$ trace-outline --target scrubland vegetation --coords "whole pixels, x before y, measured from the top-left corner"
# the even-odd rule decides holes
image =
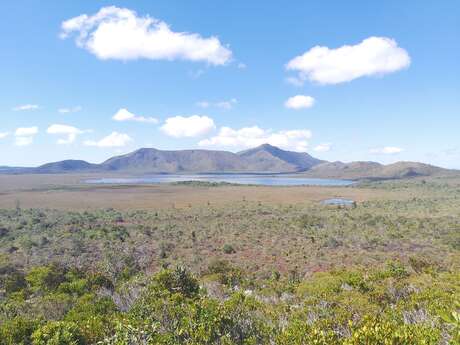
[[[313,202],[288,205],[242,201],[219,205],[190,206],[179,209],[174,207],[145,211],[98,209],[78,212],[48,209],[23,209],[19,203],[16,209],[0,209],[0,344],[323,344],[460,344],[460,185],[455,181],[415,181],[370,183],[367,188],[403,191],[412,197],[403,200],[386,198],[358,203],[356,207],[332,207]]]

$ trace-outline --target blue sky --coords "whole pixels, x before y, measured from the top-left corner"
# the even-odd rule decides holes
[[[460,5],[459,1],[291,1],[287,4],[280,1],[75,1],[2,1],[0,8],[5,15],[0,24],[0,120],[0,165],[31,166],[51,161],[73,158],[95,162],[142,147],[166,149],[202,148],[237,151],[266,141],[287,149],[304,151],[326,160],[372,160],[386,163],[402,160],[415,160],[460,169],[460,29],[459,22]]]

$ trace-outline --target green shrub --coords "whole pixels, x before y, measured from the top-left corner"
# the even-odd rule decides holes
[[[27,345],[31,343],[31,336],[34,331],[39,327],[40,323],[38,320],[32,320],[22,317],[16,317],[0,323],[0,345]]]
[[[228,261],[224,260],[213,260],[209,265],[206,273],[212,275],[217,275],[217,278],[220,283],[228,286],[233,287],[241,284],[243,274],[241,270],[236,267],[232,266]]]
[[[223,247],[223,252],[226,254],[234,254],[236,252],[233,246],[229,244],[225,244]]]
[[[424,345],[435,345],[439,344],[440,336],[440,331],[423,325],[409,325],[398,323],[390,322],[373,318],[368,318],[363,321],[361,325],[353,330],[352,336],[344,341],[344,345],[364,345],[368,344],[377,345],[413,345],[417,344]]]
[[[188,270],[182,267],[178,267],[174,270],[164,270],[158,273],[154,278],[154,282],[160,287],[172,293],[179,293],[187,297],[192,297],[197,295],[199,291],[199,285],[197,280],[192,275]]]
[[[82,279],[77,279],[72,281],[66,282],[61,283],[58,288],[58,291],[61,292],[69,294],[74,294],[81,295],[89,291],[90,288],[89,283],[87,279],[81,278]]]
[[[20,291],[25,288],[27,287],[27,282],[26,282],[24,274],[20,272],[16,271],[7,275],[3,280],[3,286],[5,290],[6,293],[9,294]]]
[[[454,306],[455,308],[456,309],[449,312],[444,312],[441,316],[444,321],[448,324],[451,330],[452,338],[452,344],[460,344],[460,301],[456,301]]]
[[[276,344],[281,345],[302,345],[307,344],[324,345],[339,344],[340,341],[338,336],[332,329],[315,325],[310,325],[304,321],[295,319],[290,322],[288,326],[280,332],[277,336]]]
[[[26,276],[27,281],[33,291],[51,291],[56,289],[65,279],[64,271],[60,268],[54,265],[37,267],[30,270]]]
[[[409,274],[403,264],[397,261],[389,261],[387,264],[386,272],[389,277],[400,279],[407,277]]]
[[[62,321],[53,321],[46,324],[40,328],[35,331],[32,335],[32,345],[85,345],[84,339],[78,327],[75,323]]]
[[[71,321],[78,325],[81,330],[86,342],[92,344],[102,339],[106,336],[110,334],[110,330],[113,328],[115,315],[117,311],[117,308],[113,301],[108,297],[99,297],[92,294],[86,294],[78,299],[71,310],[65,316],[65,321]]]

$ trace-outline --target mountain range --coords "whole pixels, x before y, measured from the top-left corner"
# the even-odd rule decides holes
[[[322,178],[363,179],[391,179],[451,174],[455,171],[416,162],[402,162],[386,165],[374,162],[353,162],[349,163],[324,161],[313,157],[307,153],[287,151],[268,144],[264,144],[255,148],[235,153],[225,151],[203,150],[177,150],[173,151],[159,150],[152,148],[143,148],[127,154],[113,157],[100,164],[94,164],[81,160],[67,160],[45,164],[35,168],[0,167],[0,173],[28,174],[90,173],[104,173],[104,172],[133,174],[142,175],[162,173],[166,174],[179,173],[297,173],[307,177]]]

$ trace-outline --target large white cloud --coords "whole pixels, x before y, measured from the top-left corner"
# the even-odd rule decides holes
[[[294,130],[289,130],[275,131],[263,129],[257,126],[247,127],[239,129],[233,129],[229,127],[222,127],[217,135],[208,139],[202,140],[199,142],[199,146],[208,147],[219,147],[226,148],[230,147],[237,148],[252,148],[266,143],[285,149],[303,152],[307,150],[308,146],[308,141],[312,135],[311,131],[306,129]]]
[[[15,134],[15,145],[18,146],[27,146],[33,143],[34,136],[38,133],[38,127],[34,126],[32,127],[21,127],[16,129]]]
[[[176,138],[189,137],[196,137],[204,135],[215,129],[215,125],[213,119],[206,116],[193,115],[188,117],[178,116],[172,117],[167,119],[161,129],[164,133],[168,135]]]
[[[386,146],[386,147],[371,149],[370,152],[374,154],[383,154],[392,155],[401,153],[404,149],[397,147],[390,146]]]
[[[151,117],[138,116],[130,112],[126,109],[124,108],[120,108],[112,118],[113,120],[121,122],[127,121],[131,121],[149,123],[158,123],[158,119]]]
[[[292,97],[291,97],[285,102],[285,106],[286,108],[298,110],[301,109],[309,108],[313,106],[315,102],[315,100],[313,97],[304,95],[297,95]]]
[[[334,49],[322,46],[315,46],[303,54],[292,59],[286,66],[287,70],[298,71],[297,81],[301,81],[308,80],[322,84],[336,84],[350,81],[365,76],[382,75],[394,72],[400,70],[409,66],[411,61],[410,57],[407,51],[400,47],[395,40],[385,37],[370,37],[355,45],[347,45]]]
[[[116,132],[112,132],[111,134],[97,141],[88,140],[84,142],[84,145],[89,146],[93,146],[103,148],[119,147],[123,147],[130,143],[132,139],[129,135],[121,133]]]
[[[83,14],[65,21],[61,25],[62,30],[61,37],[65,38],[76,32],[76,42],[79,47],[86,49],[101,59],[110,59],[129,60],[142,58],[156,60],[176,60],[203,61],[215,65],[223,65],[230,61],[232,53],[227,47],[223,46],[217,37],[204,38],[197,33],[175,32],[164,22],[148,16],[138,16],[136,12],[129,9],[112,6],[101,8],[96,14],[92,15]]]
[[[67,125],[58,124],[54,124],[49,127],[48,126],[47,133],[49,134],[58,135],[62,135],[66,137],[63,139],[58,139],[57,143],[60,144],[69,144],[73,143],[76,139],[77,135],[81,134],[86,132],[75,127]]]

